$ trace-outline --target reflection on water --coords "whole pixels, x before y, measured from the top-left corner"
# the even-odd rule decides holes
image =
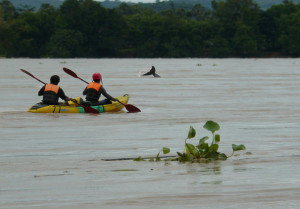
[[[0,95],[2,99],[0,105],[0,208],[109,208],[220,208],[297,208],[299,204],[300,187],[299,150],[300,74],[299,67],[300,59],[0,59]],[[143,111],[137,114],[128,114],[124,111],[119,113],[107,113],[98,115],[80,114],[34,114],[25,112],[31,106],[42,99],[36,94],[42,85],[18,69],[24,68],[41,80],[48,82],[51,75],[58,74],[61,78],[60,85],[69,97],[81,96],[86,85],[61,71],[63,67],[69,67],[85,80],[90,81],[93,73],[98,71],[102,74],[106,90],[114,97],[128,93],[131,97],[129,102]],[[119,161],[103,161],[102,159],[155,156],[162,147],[170,147],[172,155],[183,151],[185,139],[190,125],[195,128],[199,137],[211,135],[202,127],[207,120],[217,121],[221,127],[219,133],[221,137],[220,150],[230,156],[232,144],[244,144],[247,150],[225,161],[206,163],[151,162]],[[161,78],[145,77],[137,77],[138,73],[149,69],[153,64]]]

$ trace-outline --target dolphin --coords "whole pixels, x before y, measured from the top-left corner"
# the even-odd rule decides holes
[[[152,66],[151,70],[148,72],[144,74],[143,75],[143,76],[152,75],[155,77],[161,77],[159,75],[155,73],[156,70],[154,66]]]

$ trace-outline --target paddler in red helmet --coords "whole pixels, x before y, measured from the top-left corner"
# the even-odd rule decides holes
[[[102,77],[100,73],[94,73],[92,77],[93,81],[89,83],[83,92],[83,95],[86,95],[86,105],[96,106],[99,105],[110,104],[112,100],[113,101],[118,101],[117,99],[109,95],[104,88],[102,84]],[[105,100],[99,101],[101,94],[103,94],[106,98]]]

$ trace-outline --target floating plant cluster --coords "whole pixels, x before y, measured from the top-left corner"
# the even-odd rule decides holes
[[[207,136],[200,138],[198,144],[194,145],[187,142],[196,137],[196,131],[193,126],[190,126],[187,138],[185,140],[185,146],[183,152],[177,152],[178,156],[172,157],[168,157],[164,160],[168,160],[184,162],[204,162],[208,160],[225,160],[230,157],[233,156],[234,152],[244,150],[247,148],[243,144],[239,145],[232,144],[232,154],[228,156],[225,154],[218,151],[221,138],[219,134],[214,133],[220,129],[219,124],[213,121],[207,121],[203,127],[208,130],[212,133],[211,143],[209,143],[209,137]],[[170,148],[164,147],[159,152],[156,157],[152,158],[147,158],[151,161],[160,161],[162,157],[160,157],[161,151],[163,154],[167,154],[170,152]],[[136,161],[144,161],[145,159],[141,157],[133,159]]]

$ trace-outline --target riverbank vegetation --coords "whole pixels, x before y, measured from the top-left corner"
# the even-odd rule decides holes
[[[42,57],[65,58],[85,57],[90,58],[112,57],[135,58],[151,58],[160,57],[164,58],[195,57],[268,57],[272,56],[289,57],[300,57],[300,5],[287,0],[264,11],[253,0],[236,0],[212,1],[212,9],[208,9],[199,4],[195,5],[191,9],[177,8],[171,8],[157,12],[150,8],[145,8],[138,5],[129,5],[124,3],[113,9],[105,8],[98,2],[91,0],[65,0],[58,9],[48,4],[43,4],[38,11],[32,11],[32,9],[16,10],[9,0],[1,0],[0,5],[0,57],[27,57],[38,58]]]

